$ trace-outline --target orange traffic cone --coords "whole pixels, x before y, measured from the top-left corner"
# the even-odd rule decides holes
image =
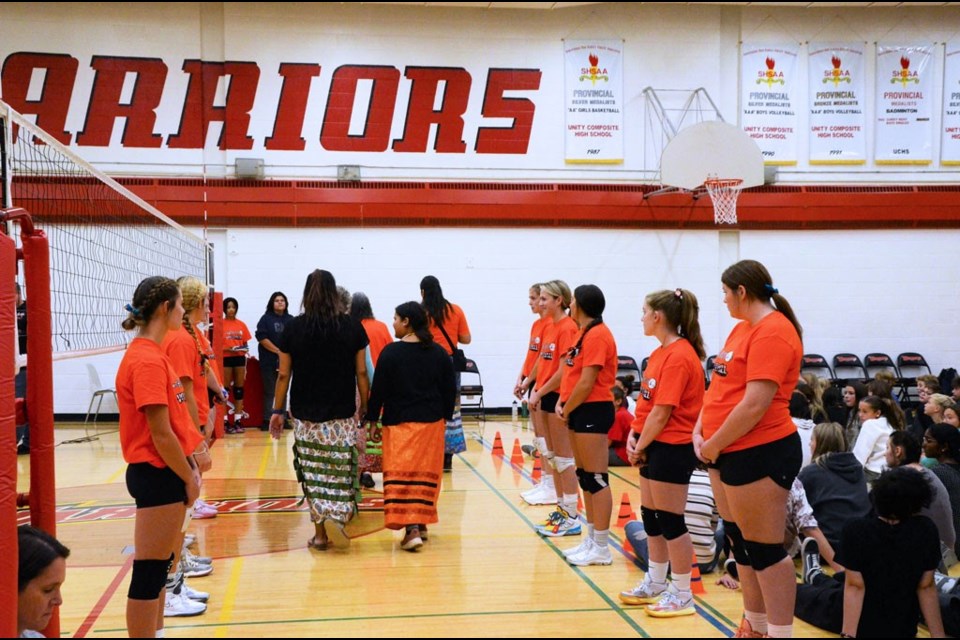
[[[705,587],[701,575],[696,554],[694,551],[691,567],[691,591],[693,594],[702,595],[706,593]]]
[[[577,505],[578,513],[585,513],[585,509],[583,501],[582,496],[578,490],[578,501]]]
[[[539,482],[542,476],[542,471],[541,460],[539,452],[535,452],[534,457],[534,463],[531,475],[534,482]]]
[[[493,456],[503,455],[504,451],[500,432],[498,431],[495,436],[491,452]]]
[[[515,439],[513,449],[510,460],[512,464],[518,467],[522,468],[524,463],[524,457],[519,439]]]
[[[624,492],[622,498],[616,526],[622,528],[628,522],[637,518],[636,517],[632,510],[632,508],[628,492]]]

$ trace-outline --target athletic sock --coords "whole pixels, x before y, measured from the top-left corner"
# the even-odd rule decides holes
[[[593,535],[593,539],[596,545],[600,547],[607,547],[609,543],[609,529],[605,530],[598,530],[594,529]]]
[[[747,611],[745,609],[744,614],[745,619],[749,622],[753,631],[762,634],[766,635],[768,631],[767,613],[763,612],[762,613]]]
[[[767,635],[772,638],[793,638],[793,625],[778,625],[768,624],[767,629]]]
[[[647,574],[652,582],[659,584],[665,584],[669,565],[669,562],[662,562],[664,563],[649,561],[649,569]]]

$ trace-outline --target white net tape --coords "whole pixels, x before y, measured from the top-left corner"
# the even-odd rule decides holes
[[[737,213],[736,208],[737,200],[742,188],[743,179],[724,179],[710,178],[703,183],[706,188],[714,205],[715,223],[720,224],[737,224]]]

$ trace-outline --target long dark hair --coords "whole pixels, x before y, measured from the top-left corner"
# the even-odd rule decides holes
[[[772,300],[774,306],[780,312],[791,322],[801,340],[803,335],[802,328],[791,306],[785,297],[774,287],[772,278],[765,266],[756,260],[742,260],[726,268],[721,277],[721,281],[731,290],[735,292],[739,286],[743,286],[749,298],[764,301]]]
[[[706,354],[698,318],[699,308],[698,302],[695,296],[691,291],[680,288],[672,290],[663,290],[654,292],[648,295],[645,300],[651,310],[659,311],[665,315],[668,324],[675,329],[678,335],[688,341],[694,349],[700,360],[706,359]]]
[[[451,303],[444,298],[441,286],[439,281],[435,276],[429,275],[423,278],[420,283],[423,298],[422,305],[430,319],[432,319],[435,324],[440,325],[448,317],[452,307]]]
[[[414,301],[408,301],[396,307],[395,312],[398,318],[408,320],[411,328],[420,341],[421,347],[426,348],[430,347],[434,342],[433,337],[429,329],[426,312],[422,305]]]
[[[47,532],[28,525],[20,525],[18,529],[18,592],[22,592],[30,582],[38,576],[58,558],[67,558],[70,554],[70,550]]]
[[[568,354],[578,353],[587,334],[591,330],[595,327],[603,323],[602,313],[605,309],[605,297],[601,289],[595,285],[591,284],[585,284],[577,287],[574,291],[573,297],[582,313],[591,318],[591,322],[583,329],[575,346],[568,350]]]
[[[350,316],[358,321],[374,318],[370,302],[367,296],[362,292],[355,292],[352,297],[350,308]]]
[[[342,316],[341,309],[341,300],[333,274],[324,270],[316,269],[307,276],[303,294],[302,305],[303,314],[310,324],[321,327],[324,331],[329,328],[339,328]]]
[[[266,313],[276,315],[276,313],[274,310],[273,305],[277,297],[282,297],[285,303],[285,308],[283,316],[289,315],[289,302],[286,295],[280,291],[274,291],[269,298],[266,307]]]
[[[137,327],[143,327],[148,324],[159,307],[165,303],[173,304],[180,295],[180,290],[175,280],[160,276],[152,276],[141,281],[134,293],[131,303],[125,306],[129,314],[121,323],[124,329],[130,331]]]
[[[898,466],[914,463],[919,463],[921,459],[922,451],[921,443],[914,434],[908,431],[893,431],[888,438],[891,448],[900,447],[903,449],[903,460],[898,460]]]
[[[905,424],[902,413],[896,405],[892,398],[884,398],[874,395],[870,395],[862,399],[861,402],[866,404],[876,411],[879,411],[882,417],[886,418],[889,424],[893,429],[898,431],[904,429]]]

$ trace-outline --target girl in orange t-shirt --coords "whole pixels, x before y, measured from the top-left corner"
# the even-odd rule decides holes
[[[578,566],[612,564],[612,557],[608,544],[612,501],[608,470],[608,434],[615,421],[612,387],[615,383],[617,368],[617,347],[611,331],[602,318],[606,299],[598,286],[588,284],[576,287],[570,310],[572,319],[579,325],[580,331],[575,344],[562,354],[560,396],[555,411],[557,417],[567,422],[577,467],[576,472],[583,493],[588,535],[580,545],[563,553],[569,563]]]
[[[464,312],[461,308],[445,299],[438,278],[429,274],[420,281],[422,305],[427,313],[431,332],[435,340],[450,356],[459,344],[470,344],[471,336]],[[455,371],[456,384],[455,403],[452,419],[446,422],[444,463],[443,470],[448,472],[452,467],[452,455],[466,450],[466,446],[462,423],[460,394],[461,384],[460,371]],[[446,334],[440,330],[441,325]]]
[[[535,379],[537,364],[540,354],[544,328],[549,321],[545,318],[545,311],[541,308],[540,299],[542,284],[537,282],[529,288],[528,303],[532,313],[538,316],[531,326],[528,346],[523,364],[514,389],[514,395],[522,402],[526,402],[523,396],[528,394],[530,388],[528,379]],[[523,500],[531,505],[554,504],[558,501],[553,473],[543,473],[539,484],[520,494]],[[528,404],[530,421],[534,429],[534,446],[541,456],[547,451],[545,418],[539,408],[533,408]]]
[[[783,547],[783,530],[790,487],[797,476],[802,462],[801,441],[789,413],[789,400],[799,377],[802,355],[801,328],[787,300],[778,293],[766,268],[758,261],[744,260],[729,267],[722,275],[724,301],[732,317],[741,320],[731,332],[721,352],[714,358],[714,372],[692,440],[698,457],[710,465],[710,480],[738,568],[744,597],[744,615],[739,634],[767,634],[771,637],[791,637],[796,588],[794,566]]]
[[[224,318],[223,322],[224,340],[223,362],[224,372],[224,384],[228,389],[232,388],[234,401],[234,420],[232,425],[228,416],[226,429],[228,433],[244,433],[244,428],[241,423],[250,416],[244,411],[244,392],[246,359],[249,350],[248,343],[252,336],[246,324],[236,317],[238,310],[238,303],[235,298],[229,297],[223,301]]]
[[[118,370],[116,386],[120,418],[120,439],[124,458],[127,463],[126,485],[137,506],[133,570],[128,595],[126,618],[130,637],[155,637],[158,612],[163,610],[163,595],[168,569],[179,546],[186,507],[198,498],[200,479],[193,453],[206,451],[203,437],[196,429],[187,410],[182,385],[161,345],[167,333],[180,327],[184,311],[178,286],[172,279],[154,276],[141,281],[126,309],[130,313],[121,325],[127,330],[139,329],[137,336],[128,347]]]
[[[695,614],[690,582],[693,547],[684,519],[690,478],[698,463],[692,444],[693,429],[702,406],[705,382],[702,360],[706,357],[698,319],[698,304],[693,292],[678,288],[654,292],[645,297],[641,319],[645,335],[656,337],[660,345],[650,356],[641,381],[632,433],[626,446],[630,460],[640,465],[641,516],[649,542],[649,569],[643,581],[631,590],[622,592],[619,598],[626,604],[648,604],[647,613],[655,618]],[[668,566],[673,574],[669,588],[666,579]]]
[[[572,443],[566,423],[555,412],[562,376],[560,364],[563,356],[576,340],[578,329],[575,322],[566,314],[573,299],[568,284],[561,280],[554,280],[541,285],[540,302],[546,324],[542,335],[540,356],[535,367],[534,390],[528,401],[531,410],[541,410],[545,423],[546,450],[543,454],[547,467],[554,476],[557,498],[557,509],[535,528],[539,534],[551,537],[581,534],[581,525],[577,513],[579,492]],[[529,375],[523,386],[528,386],[531,381]]]

